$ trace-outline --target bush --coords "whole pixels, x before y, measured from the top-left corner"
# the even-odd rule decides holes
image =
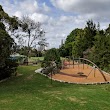
[[[59,69],[55,66],[51,66],[53,67],[49,67],[43,68],[41,72],[44,74],[49,75],[50,73],[55,74],[55,73],[59,73]]]
[[[41,66],[44,68],[44,72],[42,73],[46,74],[53,73],[57,73],[58,71],[61,67],[61,61],[60,56],[57,50],[58,49],[53,48],[49,50],[48,50],[45,55],[44,57],[44,61],[43,61]],[[45,71],[46,71],[46,72],[45,73]]]
[[[58,49],[53,48],[49,50],[48,50],[45,55],[44,57],[44,61],[43,62],[42,67],[46,67],[51,65],[51,61],[55,61],[57,67],[59,67],[61,63],[61,61],[60,56],[57,50]]]
[[[0,80],[10,77],[12,75],[16,75],[17,74],[16,71],[18,64],[16,61],[16,60],[11,59],[7,59],[5,63],[5,66],[0,68]]]

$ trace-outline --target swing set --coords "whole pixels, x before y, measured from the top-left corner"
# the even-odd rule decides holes
[[[96,71],[97,69],[102,76],[105,82],[107,82],[107,80],[103,72],[96,64],[89,60],[84,58],[79,58],[69,57],[70,56],[66,57],[64,58],[66,59],[62,60],[62,69],[67,69],[71,68],[76,69],[76,67],[78,72],[76,73],[80,76],[83,76],[85,73],[82,71],[85,70],[88,68],[89,68],[88,73],[87,75],[86,73],[86,80],[93,72],[94,76],[95,78],[96,76],[97,71],[96,73]]]

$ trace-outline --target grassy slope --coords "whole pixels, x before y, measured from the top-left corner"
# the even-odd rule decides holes
[[[53,85],[50,84],[50,80],[45,77],[40,75],[41,74],[34,74],[34,70],[39,67],[33,66],[22,66],[18,68],[18,72],[22,74],[24,74],[23,75],[13,78],[10,79],[4,82],[0,83],[0,110],[110,110],[110,85],[81,85],[65,84],[57,82],[53,82]]]

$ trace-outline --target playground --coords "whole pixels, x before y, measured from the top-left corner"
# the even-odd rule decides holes
[[[110,81],[110,75],[107,73],[103,71],[96,65],[94,63],[87,59],[81,58],[70,60],[72,59],[66,58],[68,59],[63,60],[62,64],[62,68],[60,72],[52,76],[53,79],[62,81],[66,82],[75,83],[79,83],[83,84],[86,83],[90,84],[99,83],[109,83]]]

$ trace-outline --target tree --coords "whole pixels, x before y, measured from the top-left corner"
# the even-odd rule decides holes
[[[92,51],[90,52],[89,59],[93,61],[95,62],[93,63],[95,63],[101,68],[104,70],[109,70],[110,68],[110,64],[109,66],[110,62],[110,36],[106,36],[103,32],[102,34],[102,30],[101,33],[97,34],[95,37],[94,46],[92,47]]]
[[[9,33],[8,34],[11,36],[14,31],[18,29],[19,25],[18,20],[18,18],[14,16],[12,17],[11,17],[6,13],[4,11],[1,5],[0,6],[0,21],[5,25],[7,33],[8,31]],[[10,31],[11,32],[9,32],[9,31]]]
[[[19,43],[21,47],[25,47],[23,46],[27,47],[27,57],[29,57],[29,54],[31,50],[31,48],[36,48],[37,45],[45,45],[46,47],[47,43],[45,41],[47,40],[44,38],[45,34],[44,30],[41,28],[41,24],[38,22],[37,24],[35,21],[28,17],[23,17],[23,19],[21,20],[19,20],[19,24],[20,26],[18,30],[20,31],[15,35],[16,37],[17,39],[18,37],[18,43]]]
[[[9,58],[11,53],[11,49],[14,43],[14,40],[9,36],[10,35],[6,32],[4,24],[1,22],[0,23],[0,80],[1,80],[5,78],[9,77],[13,74],[11,73],[15,73],[16,69],[18,65],[17,65],[16,61]]]
[[[65,43],[65,48],[68,54],[66,55],[68,56],[72,56],[73,54],[73,43],[75,42],[76,38],[76,37],[78,34],[80,29],[77,28],[75,29],[68,35],[66,40]]]
[[[84,45],[86,42],[84,40],[84,30],[83,29],[79,29],[77,28],[73,30],[70,34],[71,35],[68,35],[65,43],[65,47],[69,54],[67,55],[77,57],[82,57],[83,52],[85,48],[84,49]]]
[[[44,66],[42,67],[46,67],[49,66],[49,65],[51,61],[55,61],[57,67],[59,67],[60,63],[61,63],[60,56],[57,49],[53,48],[49,50],[48,50],[45,55],[44,58]]]
[[[64,43],[58,50],[59,53],[61,57],[63,57],[68,56],[67,48],[66,50]]]
[[[72,42],[72,56],[79,58],[77,57],[83,57],[83,51],[85,50],[84,46],[86,42],[85,43],[84,36],[84,31],[81,29],[79,29],[76,34],[75,37],[76,35],[75,40],[76,41]]]
[[[104,30],[100,30],[100,25],[98,22],[97,27],[96,29],[96,25],[92,20],[88,20],[84,29],[79,29],[77,28],[73,30],[70,34],[71,35],[68,35],[64,45],[59,49],[59,50],[61,54],[66,54],[64,53],[66,49],[66,51],[69,56],[71,55],[75,57],[85,57],[91,60],[92,61],[102,69],[108,71],[110,70],[110,23],[108,27],[104,32]]]
[[[85,50],[92,47],[93,46],[94,38],[94,37],[96,34],[97,29],[96,31],[96,25],[92,20],[88,20],[86,24],[86,27],[84,29],[85,32],[83,33],[85,33],[84,38],[85,43],[86,41],[85,46]]]
[[[1,5],[0,6],[0,52],[1,50],[0,55],[0,68],[2,65],[2,68],[5,64],[6,59],[8,58],[11,53],[11,48],[13,47],[14,41],[9,35],[7,31],[6,30],[6,26],[5,28],[4,21],[5,21],[9,23],[12,18],[8,16],[8,14],[4,12],[4,11]],[[13,27],[11,24],[10,22],[10,27]]]
[[[5,28],[4,24],[0,22],[0,67],[4,67],[5,66],[5,62],[6,60],[9,56],[11,52],[11,48],[13,44],[14,40],[9,36],[5,29]]]
[[[65,45],[66,52],[68,53],[68,56],[81,57],[83,57],[83,52],[89,49],[91,49],[94,44],[94,36],[95,36],[97,32],[96,25],[92,20],[88,20],[84,29],[79,29],[77,28],[73,30],[70,34],[71,35],[68,35],[64,45]],[[98,23],[98,28],[100,27]],[[61,48],[60,50],[62,51]],[[62,53],[64,53],[63,51]]]
[[[19,24],[17,20],[19,18],[15,17],[11,17],[6,13],[4,11],[1,5],[0,6],[0,22],[4,24],[5,28],[5,30],[12,39],[14,35],[14,31],[15,33],[17,29],[18,31]],[[12,51],[10,52],[14,52],[16,49],[16,44],[14,40],[15,40],[14,38],[13,42],[13,46],[11,48]]]
[[[5,11],[3,10],[1,4],[0,7],[0,80],[10,76],[11,74],[15,72],[17,65],[17,64],[13,59],[13,62],[10,58],[11,50],[13,46],[14,42],[14,41],[7,32],[4,24],[3,23],[4,19],[6,21],[10,21],[11,17],[9,17],[7,13],[3,12]]]

